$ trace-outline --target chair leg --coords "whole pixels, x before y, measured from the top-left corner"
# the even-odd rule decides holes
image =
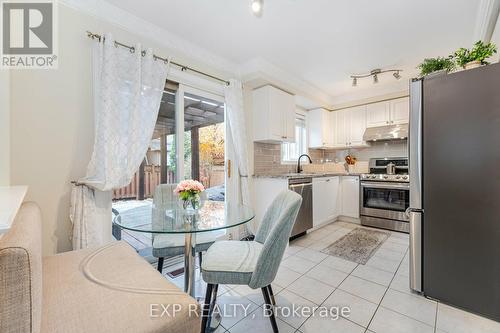
[[[215,284],[213,289],[212,294],[209,310],[208,315],[206,326],[208,329],[211,325],[211,321],[213,314],[214,309],[216,305],[217,296],[218,290],[218,284]]]
[[[271,284],[267,286],[270,297],[271,302],[273,306],[276,306],[276,302],[273,290],[272,291],[272,287]]]
[[[157,269],[161,274],[162,272],[164,261],[164,257],[159,257],[158,260],[158,264]]]
[[[270,319],[272,327],[274,333],[278,333],[279,331],[277,325],[276,319],[274,313],[274,309],[270,299],[268,286],[261,288],[265,302],[265,309],[269,309],[270,313]]]
[[[207,326],[207,322],[209,315],[209,308],[211,304],[212,293],[214,285],[212,284],[207,284],[206,294],[202,311],[202,316],[201,333],[202,333],[206,332]]]
[[[201,270],[202,262],[202,252],[201,251],[198,253],[199,257],[199,264]]]

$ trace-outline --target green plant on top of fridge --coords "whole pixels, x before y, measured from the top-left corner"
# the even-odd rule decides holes
[[[452,71],[455,67],[455,65],[451,56],[447,57],[427,58],[416,68],[420,70],[420,76],[425,76],[434,72],[440,71],[444,71],[448,72]]]
[[[454,54],[455,61],[458,66],[462,67],[466,67],[466,65],[472,63],[476,63],[479,65],[483,65],[488,64],[487,59],[497,52],[496,44],[490,42],[486,44],[482,41],[477,41],[471,49],[461,48],[457,50]]]

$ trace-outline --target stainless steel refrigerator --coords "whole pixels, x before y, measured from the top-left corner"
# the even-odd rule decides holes
[[[410,83],[410,130],[409,143],[410,207],[407,212],[410,219],[410,287],[430,298],[500,321],[500,63],[476,69],[416,80]]]

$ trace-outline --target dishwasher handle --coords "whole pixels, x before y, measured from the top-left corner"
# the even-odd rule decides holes
[[[300,184],[293,184],[289,185],[290,190],[291,189],[299,187],[304,187],[308,186],[306,187],[312,186],[312,183],[302,183]]]

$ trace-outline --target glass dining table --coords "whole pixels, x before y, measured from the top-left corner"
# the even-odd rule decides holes
[[[249,222],[256,216],[250,207],[241,204],[233,203],[227,203],[212,201],[207,201],[202,204],[201,208],[195,210],[183,208],[178,202],[157,206],[154,204],[139,216],[135,214],[120,213],[116,214],[113,220],[113,224],[122,229],[144,233],[159,234],[170,234],[174,238],[184,234],[184,291],[195,298],[195,255],[196,235],[203,233],[235,227]]]

